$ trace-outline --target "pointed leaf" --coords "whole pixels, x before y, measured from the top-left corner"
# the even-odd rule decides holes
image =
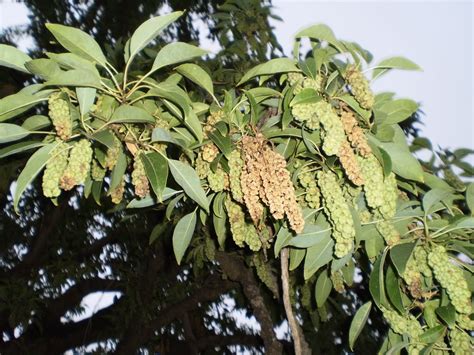
[[[150,152],[152,153],[142,154],[140,156],[144,165],[146,175],[150,183],[153,190],[157,197],[159,202],[162,202],[163,197],[162,196],[164,190],[166,186],[168,174],[168,164],[166,159],[160,154],[156,152]]]
[[[249,70],[242,78],[237,85],[240,85],[253,78],[257,76],[264,75],[271,75],[279,73],[294,72],[300,72],[300,70],[296,67],[295,63],[292,59],[286,58],[276,58],[262,64],[260,64]]]
[[[42,115],[35,115],[28,118],[23,122],[22,127],[25,129],[30,131],[39,130],[46,127],[49,127],[52,123],[49,117]]]
[[[59,73],[58,75],[52,78],[45,82],[45,85],[56,86],[70,86],[87,87],[91,87],[100,88],[101,84],[100,77],[94,73],[90,71],[81,69],[73,69],[68,71]]]
[[[6,67],[27,73],[29,73],[24,64],[32,59],[20,50],[10,45],[0,44],[0,66]]]
[[[122,105],[115,110],[109,122],[110,123],[154,123],[155,121],[154,117],[145,110],[141,108],[133,106],[126,105]]]
[[[317,24],[302,30],[295,35],[295,38],[307,37],[321,41],[327,42],[333,46],[341,52],[343,51],[343,47],[341,43],[337,40],[333,32],[327,25],[321,24]]]
[[[40,97],[25,93],[21,92],[0,99],[0,122],[7,120],[20,114],[28,110],[37,104],[43,101],[47,101],[47,98]]]
[[[391,69],[412,70],[420,71],[422,70],[417,64],[406,58],[402,57],[393,57],[381,61],[374,68],[372,77],[374,79],[380,76],[386,72]]]
[[[185,252],[188,247],[195,229],[197,220],[196,210],[191,213],[184,216],[177,224],[174,231],[172,240],[174,253],[178,264],[180,264]]]
[[[391,248],[390,253],[390,257],[399,275],[401,275],[404,273],[406,265],[411,255],[416,243],[404,243],[402,244],[398,244]]]
[[[76,88],[77,99],[78,99],[81,115],[83,117],[84,117],[89,113],[90,109],[94,103],[96,94],[96,89],[94,88]]]
[[[328,298],[333,286],[332,282],[328,275],[327,271],[323,271],[319,276],[316,283],[315,288],[315,295],[316,303],[318,307],[322,307]]]
[[[304,266],[304,279],[306,280],[312,276],[318,269],[325,265],[332,260],[334,241],[330,236],[326,234],[317,243],[311,247],[307,249]]]
[[[11,155],[17,154],[22,152],[40,147],[45,145],[45,143],[44,142],[34,141],[23,141],[25,142],[20,142],[15,144],[9,145],[8,146],[1,149],[0,150],[0,159]]]
[[[19,126],[12,124],[4,123],[0,123],[0,144],[1,144],[22,139],[23,138],[30,134],[31,132]]]
[[[13,198],[13,205],[16,212],[18,213],[18,204],[21,197],[23,193],[29,185],[41,171],[45,166],[48,161],[52,158],[51,153],[54,148],[59,144],[57,143],[51,143],[44,146],[35,152],[29,159],[24,168],[20,174],[17,180],[16,186]]]
[[[371,310],[372,304],[371,300],[360,307],[355,314],[350,326],[349,333],[349,345],[351,350],[354,350],[354,345],[357,339],[364,327],[368,319]]]
[[[209,202],[203,189],[199,178],[195,170],[190,166],[180,161],[170,159],[168,160],[171,173],[176,181],[183,189],[188,196],[197,203],[207,212],[209,212]]]
[[[47,28],[64,48],[77,55],[90,61],[96,62],[105,67],[106,59],[99,45],[91,36],[79,29],[58,24],[47,23],[46,26]]]
[[[213,85],[212,80],[209,74],[203,69],[199,66],[195,64],[190,63],[186,63],[179,66],[174,69],[179,73],[203,88],[212,95],[214,95]]]
[[[175,42],[166,45],[160,50],[155,58],[151,71],[155,71],[166,66],[190,60],[194,58],[202,56],[209,52],[200,48],[183,42]]]
[[[50,59],[43,58],[39,59],[35,59],[25,63],[25,67],[27,68],[30,73],[37,75],[41,78],[47,80],[59,74],[60,74],[61,70],[58,64],[54,61]]]
[[[162,30],[176,20],[182,15],[182,11],[174,12],[162,16],[158,16],[150,19],[146,21],[137,28],[130,39],[128,51],[129,53],[129,57],[127,61],[128,62],[134,58],[138,52],[139,52],[152,41]]]
[[[383,123],[388,125],[397,123],[403,121],[408,118],[412,115],[418,110],[419,106],[415,101],[408,99],[397,99],[399,100],[389,101],[383,104],[378,110],[384,114]]]

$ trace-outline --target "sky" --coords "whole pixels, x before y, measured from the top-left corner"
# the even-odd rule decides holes
[[[393,71],[375,81],[373,85],[374,92],[393,91],[400,98],[411,98],[419,102],[424,113],[422,135],[428,137],[436,145],[453,148],[468,147],[474,150],[474,112],[473,31],[474,1],[328,1],[310,0],[304,1],[274,0],[275,13],[283,18],[283,22],[274,22],[277,38],[283,46],[287,55],[290,55],[294,34],[303,28],[318,23],[323,23],[330,26],[338,38],[357,42],[365,48],[370,50],[374,56],[374,63],[391,56],[405,56],[424,68],[422,72]],[[22,24],[27,21],[27,10],[23,4],[6,0],[0,0],[0,29],[13,25]],[[111,304],[113,295],[91,295],[82,301],[89,309],[87,316],[92,312]],[[29,44],[28,39],[20,42],[20,48],[25,49]]]

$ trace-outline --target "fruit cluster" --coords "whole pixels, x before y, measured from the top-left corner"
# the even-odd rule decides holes
[[[332,235],[336,242],[335,249],[335,255],[340,258],[347,254],[352,250],[354,242],[355,232],[352,216],[348,205],[345,199],[341,188],[337,181],[335,174],[330,171],[320,171],[317,175],[319,185],[323,198],[323,203],[326,214],[328,216],[333,229]]]
[[[54,126],[58,136],[63,140],[67,140],[71,137],[72,133],[72,129],[73,123],[70,115],[69,102],[62,98],[63,93],[59,92],[50,95],[48,102],[49,115]]]
[[[450,262],[448,254],[445,248],[440,245],[434,245],[428,255],[428,262],[433,271],[435,277],[441,285],[446,291],[453,305],[457,312],[465,314],[469,314],[472,312],[471,299],[471,294],[466,280],[464,277],[462,270]]]

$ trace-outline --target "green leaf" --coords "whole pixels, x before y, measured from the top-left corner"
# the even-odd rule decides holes
[[[168,161],[171,173],[176,181],[183,189],[186,194],[193,200],[197,203],[207,212],[209,212],[209,202],[206,196],[206,194],[201,185],[200,180],[195,170],[190,166],[180,161],[176,160],[169,159]]]
[[[371,310],[372,304],[371,300],[360,307],[355,314],[350,326],[349,333],[349,345],[351,350],[353,351],[355,342],[362,331],[368,319]]]
[[[146,175],[150,183],[153,190],[157,197],[159,202],[162,202],[162,195],[167,183],[168,171],[169,171],[168,166],[167,160],[160,154],[156,152],[152,152],[145,154],[141,154],[141,158],[145,169]]]
[[[114,112],[109,122],[110,123],[154,123],[155,121],[154,117],[145,110],[141,108],[133,106],[127,105],[120,105]]]
[[[262,64],[260,64],[249,70],[242,78],[237,85],[240,85],[253,78],[257,76],[264,75],[271,75],[280,73],[293,72],[300,72],[300,70],[296,67],[295,63],[292,59],[286,58],[276,58]]]
[[[59,144],[57,143],[51,143],[42,147],[38,150],[30,157],[21,173],[18,178],[13,198],[13,205],[16,212],[18,213],[18,204],[21,197],[23,193],[29,185],[41,171],[45,166],[48,161],[52,158],[51,153],[54,148]]]
[[[300,91],[291,101],[289,106],[292,107],[299,104],[310,103],[315,103],[321,100],[322,98],[317,92],[317,91],[311,88],[306,88]]]
[[[367,122],[369,122],[372,112],[369,110],[363,109],[353,96],[348,94],[347,94],[339,96],[341,97],[339,98],[348,105],[357,113]]]
[[[336,38],[333,32],[327,25],[321,24],[317,24],[302,30],[295,35],[295,38],[309,37],[309,38],[327,42],[333,46],[341,52],[343,52],[343,46]]]
[[[435,310],[435,311],[438,316],[451,328],[455,327],[456,321],[456,312],[454,307],[450,304],[447,306],[440,307]]]
[[[373,299],[379,308],[382,306],[387,306],[387,301],[385,293],[383,271],[383,265],[385,260],[386,252],[377,259],[373,266],[372,273],[371,271],[369,282],[369,289]]]
[[[152,132],[152,137],[151,141],[154,142],[166,142],[175,144],[179,146],[184,147],[182,143],[173,137],[168,130],[161,128],[154,128]]]
[[[35,115],[28,118],[23,122],[22,127],[27,130],[32,131],[39,130],[43,128],[48,127],[51,125],[51,121],[49,117],[42,115]]]
[[[424,332],[420,337],[420,341],[424,343],[431,344],[436,342],[442,337],[443,337],[446,330],[446,327],[442,325],[438,325]]]
[[[0,123],[0,144],[1,144],[13,141],[19,140],[29,135],[31,132],[27,130],[20,126],[12,124],[6,123]]]
[[[23,141],[25,142],[20,142],[15,144],[9,145],[8,146],[1,149],[0,150],[0,159],[8,156],[16,154],[33,149],[44,146],[45,144],[44,142],[34,141]]]
[[[471,182],[467,187],[466,192],[466,202],[471,212],[471,215],[474,215],[474,183]]]
[[[197,220],[196,214],[196,210],[191,213],[186,215],[180,219],[175,228],[172,239],[174,253],[178,264],[180,264],[185,252],[188,247],[195,229]]]
[[[213,85],[212,80],[209,74],[203,69],[197,65],[191,63],[187,63],[179,66],[175,69],[179,73],[198,85],[205,89],[206,91],[212,95],[214,95]]]
[[[369,141],[385,150],[390,156],[392,163],[392,169],[394,173],[404,178],[411,180],[422,182],[424,177],[422,168],[418,160],[413,156],[408,147],[404,133],[398,125],[394,125],[395,131],[394,142],[387,143],[378,141],[375,137],[369,135]]]
[[[208,134],[209,138],[211,139],[227,158],[228,158],[230,154],[232,151],[232,146],[230,136],[223,136],[219,131],[215,130],[214,131]]]
[[[129,62],[145,47],[166,27],[176,20],[182,15],[182,11],[177,11],[161,16],[154,17],[146,21],[137,28],[133,34],[130,40],[129,47],[129,59],[126,61]]]
[[[447,190],[441,189],[432,189],[425,194],[422,201],[423,208],[425,212],[425,216],[430,214],[434,212],[437,208],[437,206],[438,202],[442,201],[448,197],[452,196],[451,192]],[[444,208],[443,206],[440,208]]]
[[[24,64],[32,59],[20,50],[10,45],[0,44],[0,66],[6,67],[27,73],[29,73]]]
[[[290,240],[288,244],[289,245],[300,248],[308,248],[326,239],[330,239],[331,232],[331,228],[325,228],[318,225],[310,224],[306,224],[303,231],[295,237]]]
[[[385,281],[387,293],[388,298],[397,310],[402,313],[404,312],[404,307],[403,303],[402,296],[399,284],[399,279],[395,273],[393,267],[389,266],[387,270]]]
[[[300,265],[304,258],[306,254],[306,249],[302,249],[290,248],[289,258],[290,258],[289,266],[289,270],[292,271],[294,270]]]
[[[94,88],[81,88],[77,87],[76,90],[77,97],[79,104],[81,115],[83,117],[85,117],[89,112],[91,108],[94,103],[96,94],[96,89]]]
[[[323,271],[319,276],[316,283],[315,288],[315,296],[316,302],[318,307],[322,307],[328,298],[333,286],[332,282],[328,275],[327,271]]]
[[[317,243],[311,247],[307,249],[304,267],[304,279],[306,280],[312,276],[318,269],[332,260],[332,258],[334,243],[333,239],[329,237],[324,237]]]
[[[383,104],[379,109],[379,111],[386,115],[383,120],[383,123],[388,125],[397,123],[403,121],[408,118],[414,113],[418,110],[419,106],[415,101],[408,99],[397,99],[399,100],[389,101]]]
[[[43,101],[47,101],[47,98],[44,98],[20,92],[0,99],[0,122],[7,120],[20,114],[28,110],[37,104]]]
[[[171,65],[190,60],[197,57],[201,57],[209,52],[200,48],[183,42],[175,42],[166,45],[160,50],[155,58],[151,71],[153,72],[157,70],[166,66]]]
[[[114,147],[115,143],[114,135],[113,134],[110,130],[106,129],[105,130],[97,131],[93,134],[90,138],[102,144],[106,147],[111,149]]]
[[[61,54],[51,53],[47,52],[46,55],[54,61],[56,62],[62,67],[66,69],[77,69],[89,71],[93,73],[98,77],[100,76],[95,64],[89,61],[84,59],[73,53],[59,53]]]
[[[144,208],[153,206],[157,204],[158,204],[158,202],[155,197],[155,196],[148,195],[143,198],[139,199],[136,198],[129,202],[129,204],[125,207],[128,208]],[[172,197],[182,192],[182,190],[176,190],[166,187],[163,192],[163,201],[167,200]]]
[[[111,180],[109,186],[109,193],[114,189],[121,183],[122,179],[125,174],[127,166],[127,161],[126,156],[121,148],[118,158],[117,162],[113,169],[111,173]]]
[[[45,25],[47,28],[64,48],[77,55],[92,62],[96,62],[105,67],[106,63],[106,59],[99,45],[91,36],[77,28],[56,24],[49,23]]]
[[[52,86],[64,86],[87,87],[91,87],[100,88],[101,84],[100,77],[93,72],[87,70],[79,69],[73,69],[68,71],[59,73],[58,75],[52,78],[45,82],[45,85]]]
[[[214,229],[218,239],[219,247],[224,248],[227,234],[227,225],[226,227],[227,221],[226,215],[224,212],[223,217],[220,217],[215,214],[213,214],[213,223]]]
[[[30,73],[37,75],[41,78],[47,80],[61,73],[61,69],[57,63],[50,59],[43,58],[39,59],[35,59],[25,63],[25,67],[27,68]]]
[[[390,249],[390,257],[399,275],[402,275],[404,272],[408,261],[416,244],[415,242],[411,243],[405,243],[396,245]]]
[[[381,61],[374,67],[372,78],[374,79],[380,76],[386,72],[390,69],[412,70],[416,70],[421,71],[422,69],[416,64],[410,60],[403,57],[393,57]]]

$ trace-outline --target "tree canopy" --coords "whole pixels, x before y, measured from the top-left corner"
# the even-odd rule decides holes
[[[374,94],[369,84],[391,70],[420,70],[413,61],[396,56],[372,65],[372,55],[357,44],[337,38],[329,27],[319,23],[296,34],[293,58],[284,57],[269,24],[271,5],[254,1],[228,1],[224,3],[191,2],[188,12],[176,11],[146,19],[162,9],[151,2],[130,9],[134,30],[108,21],[100,2],[87,2],[80,12],[67,9],[49,14],[36,1],[30,6],[43,14],[50,36],[39,35],[38,47],[47,51],[42,55],[23,53],[11,45],[0,45],[0,65],[28,76],[25,88],[0,100],[0,152],[2,180],[0,319],[1,353],[61,353],[65,351],[133,353],[234,353],[245,350],[252,353],[291,354],[360,352],[369,353],[471,353],[472,309],[472,233],[474,226],[474,185],[458,177],[472,178],[473,167],[465,160],[472,152],[467,149],[433,151],[430,142],[404,126],[419,111],[419,103],[387,93]],[[221,52],[212,54],[198,47],[196,32],[192,29],[193,13],[212,23],[210,35],[221,43]],[[96,292],[119,292],[112,304],[79,321],[83,297]],[[431,151],[431,159],[423,162],[413,154],[419,150]],[[32,30],[42,31],[36,22]]]

